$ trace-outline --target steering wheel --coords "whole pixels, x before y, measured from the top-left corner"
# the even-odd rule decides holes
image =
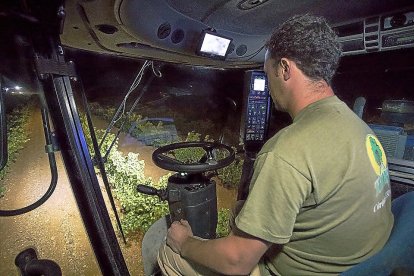
[[[180,142],[178,143],[174,143],[169,145],[163,146],[155,150],[152,155],[152,158],[155,164],[160,167],[167,170],[179,172],[198,173],[207,171],[211,171],[219,169],[229,165],[234,161],[235,157],[235,153],[233,149],[229,146],[222,144],[214,142]],[[164,154],[171,151],[185,148],[202,148],[206,153],[200,161],[193,163],[185,163]],[[213,151],[219,149],[224,149],[229,155],[223,159],[217,160],[215,159]]]

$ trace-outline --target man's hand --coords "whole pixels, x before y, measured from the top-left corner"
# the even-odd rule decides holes
[[[193,236],[193,233],[191,227],[188,222],[189,221],[183,220],[179,220],[181,221],[174,221],[171,225],[171,226],[168,230],[166,242],[168,246],[170,246],[173,251],[179,254],[181,254],[181,250],[184,243],[188,238]]]

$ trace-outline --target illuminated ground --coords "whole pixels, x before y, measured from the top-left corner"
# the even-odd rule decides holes
[[[0,262],[0,275],[20,275],[14,264],[14,258],[21,251],[29,247],[35,247],[40,258],[47,258],[56,261],[61,267],[64,275],[101,275],[85,231],[59,154],[57,154],[59,177],[56,190],[46,203],[32,212],[16,217],[0,217]],[[44,152],[44,137],[41,126],[40,113],[36,112],[31,118],[32,122],[30,123],[31,139],[21,152],[17,161],[11,166],[11,170],[4,181],[7,189],[6,195],[0,199],[0,209],[12,209],[25,206],[33,202],[43,195],[50,183],[50,173],[47,156]],[[141,157],[146,163],[145,173],[155,179],[166,173],[153,165],[151,160],[152,148],[143,146],[135,143],[129,137],[122,137],[119,143],[122,151],[130,151],[139,152]],[[137,237],[133,240],[129,239],[127,247],[120,242],[131,275],[143,275],[143,270],[141,262],[140,237]],[[236,192],[227,190],[218,185],[219,207],[229,208],[236,196]]]

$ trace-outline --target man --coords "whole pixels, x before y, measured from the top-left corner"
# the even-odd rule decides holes
[[[265,144],[257,156],[248,197],[235,221],[236,227],[228,237],[212,240],[203,240],[193,237],[190,227],[186,221],[174,222],[168,231],[167,245],[160,250],[159,262],[164,274],[209,275],[216,273],[237,275],[248,274],[258,265],[261,275],[335,275],[365,260],[380,250],[387,240],[393,225],[388,170],[384,152],[378,140],[368,126],[335,96],[330,84],[340,57],[340,47],[335,34],[323,18],[305,15],[292,17],[278,28],[267,43],[264,69],[267,75],[272,98],[277,109],[288,112],[294,123],[280,131]]]

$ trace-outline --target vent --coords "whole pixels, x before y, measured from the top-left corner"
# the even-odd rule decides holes
[[[238,46],[236,50],[236,54],[239,56],[243,56],[247,51],[247,46],[243,44],[239,46]]]
[[[359,21],[357,22],[352,23],[348,24],[339,26],[333,28],[336,33],[338,36],[339,37],[345,37],[362,34],[363,32],[364,25],[363,21]]]
[[[365,19],[365,23],[366,25],[370,25],[377,24],[379,20],[379,17],[373,17]]]
[[[116,46],[122,48],[139,49],[154,49],[153,47],[149,45],[136,42],[128,42],[124,43],[120,43],[116,44]]]
[[[354,39],[356,40],[351,40],[341,41],[342,51],[345,52],[349,52],[361,50],[364,50],[364,43],[362,39]]]
[[[338,40],[341,44],[342,48],[342,55],[349,55],[362,54],[381,51],[405,48],[414,48],[414,11],[406,11],[408,12],[391,15],[370,17],[343,25],[333,27],[338,36]]]
[[[108,34],[113,34],[119,30],[115,27],[115,26],[107,24],[102,24],[94,26],[100,31],[103,33]]]
[[[364,34],[364,21],[358,21],[343,25],[337,26],[333,28],[336,33],[338,37],[338,41],[340,42],[342,50],[342,55],[349,53],[354,53],[362,51],[365,51],[364,40],[363,34]]]
[[[377,130],[376,134],[381,143],[384,148],[386,155],[387,156],[397,158],[403,158],[405,148],[405,144],[407,136],[405,135],[394,135],[378,131]]]
[[[247,10],[255,8],[263,4],[269,0],[243,0],[237,4],[237,7],[242,10]]]
[[[167,22],[165,22],[158,27],[157,36],[160,39],[164,39],[168,37],[170,35],[171,31],[171,25]]]
[[[185,34],[183,30],[182,29],[178,29],[176,30],[172,33],[171,40],[174,44],[177,44],[181,42],[182,41],[183,41]]]
[[[403,128],[399,127],[390,126],[384,125],[377,125],[371,124],[369,125],[376,135],[381,143],[385,151],[387,157],[402,158],[404,154],[406,141],[407,141],[407,136],[404,132]]]
[[[374,18],[369,18],[365,20],[364,33],[364,42],[365,48],[367,52],[378,51],[379,49],[379,26],[380,22],[379,17],[372,17]]]

